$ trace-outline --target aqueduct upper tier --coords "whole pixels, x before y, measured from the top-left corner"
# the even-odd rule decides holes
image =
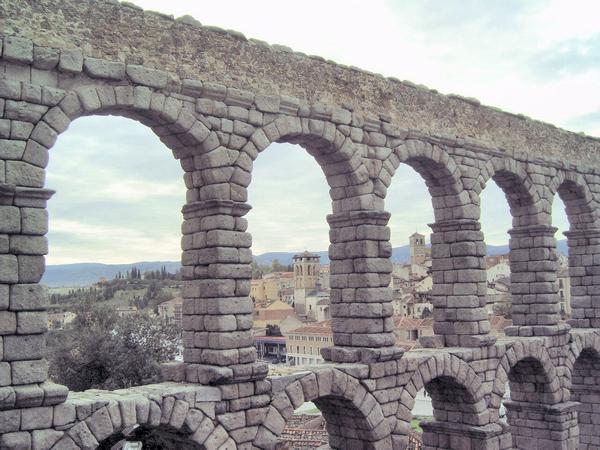
[[[406,449],[415,392],[425,388],[433,400],[436,419],[423,424],[425,449],[598,448],[597,384],[600,379],[600,219],[600,141],[481,105],[473,99],[442,95],[434,91],[248,39],[238,33],[203,27],[189,17],[176,19],[112,1],[4,1],[0,5],[0,445],[1,449],[68,449],[105,447],[126,432],[157,432],[174,447],[216,449],[272,449],[293,411],[304,401],[315,401],[326,417],[331,447],[349,449]],[[46,327],[45,294],[41,284],[48,226],[46,205],[53,192],[45,187],[45,171],[54,141],[78,117],[109,114],[132,118],[150,127],[181,163],[187,201],[183,206],[184,362],[164,366],[165,383],[121,391],[72,393],[48,380],[44,355]],[[252,338],[251,237],[247,230],[247,193],[255,158],[273,142],[298,143],[319,162],[330,188],[331,308],[334,346],[323,351],[328,363],[290,377],[267,377],[267,365],[258,361]],[[392,312],[389,213],[384,210],[387,191],[400,164],[409,164],[423,177],[431,196],[435,217],[432,236],[434,337],[423,341],[424,350],[406,353],[394,345]],[[485,243],[480,224],[480,193],[491,178],[505,191],[513,220],[510,243],[511,286],[513,326],[506,330],[508,338],[498,341],[491,333],[486,307]],[[551,209],[556,194],[566,203],[573,317],[569,324],[561,321],[558,298],[556,244]],[[499,406],[509,385],[508,424],[499,420]]]

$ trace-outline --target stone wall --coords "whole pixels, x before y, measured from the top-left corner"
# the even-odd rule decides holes
[[[4,34],[31,38],[36,44],[57,48],[82,49],[87,56],[168,70],[180,79],[188,78],[220,83],[258,93],[275,94],[297,97],[309,103],[338,104],[365,113],[377,121],[380,117],[406,128],[433,133],[474,138],[497,148],[575,161],[594,163],[599,144],[597,140],[560,130],[550,125],[481,105],[474,99],[442,95],[433,89],[363,71],[359,68],[343,66],[316,56],[308,56],[279,45],[270,46],[263,42],[247,38],[238,32],[203,26],[189,16],[176,19],[159,13],[141,10],[130,4],[112,1],[64,0],[58,8],[52,0],[37,1],[5,0],[0,6]]]
[[[0,445],[1,449],[100,448],[126,436],[148,436],[185,448],[228,449],[272,449],[294,410],[304,401],[313,400],[325,414],[331,448],[398,449],[406,447],[415,394],[424,388],[434,400],[435,420],[423,424],[425,448],[532,449],[539,444],[548,449],[591,448],[599,441],[593,402],[598,371],[600,300],[599,218],[600,176],[596,141],[456,99],[248,41],[233,33],[221,33],[110,2],[62,2],[60,9],[47,2],[9,2],[0,4],[3,19],[0,43]],[[48,224],[46,206],[53,192],[45,188],[45,170],[54,141],[78,117],[109,114],[132,118],[150,127],[181,163],[187,192],[182,231],[184,362],[164,365],[165,384],[124,391],[72,393],[48,380],[45,358],[45,294],[39,283],[44,270]],[[270,379],[252,344],[251,237],[247,230],[247,193],[255,158],[273,142],[298,143],[319,162],[330,188],[331,311],[334,346],[322,350],[327,364],[290,377]],[[423,339],[423,351],[405,353],[394,345],[392,313],[389,213],[385,211],[386,194],[398,165],[407,164],[421,175],[431,195],[435,219],[432,238],[434,336]],[[495,341],[486,312],[485,244],[480,224],[480,194],[491,178],[505,191],[513,221],[510,250],[513,327],[506,329],[507,340]],[[564,200],[571,227],[568,235],[574,319],[568,325],[559,319],[555,230],[550,219],[555,194]],[[353,78],[360,86],[350,100],[326,71]],[[157,40],[182,36],[178,46],[127,36],[142,24]],[[499,408],[509,384],[508,425],[500,421]],[[324,71],[317,81],[304,75],[301,64]],[[438,121],[440,112],[461,109],[451,121]],[[196,65],[190,64],[193,47],[204,52]],[[297,69],[293,89],[285,73]],[[275,61],[284,64],[282,70],[271,70]],[[379,95],[394,92],[386,104]],[[239,64],[231,68],[234,53]]]

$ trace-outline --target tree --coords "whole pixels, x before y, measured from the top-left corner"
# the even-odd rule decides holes
[[[267,324],[266,329],[266,335],[269,336],[282,336],[282,334],[278,325]]]
[[[286,266],[282,265],[277,258],[272,261],[272,271],[275,272],[281,272],[286,270]]]
[[[121,318],[110,308],[102,307],[94,307],[88,302],[80,308],[70,330],[65,331],[61,339],[54,339],[49,348],[50,375],[54,381],[68,386],[71,390],[78,391],[94,388],[115,389],[150,383],[159,381],[159,363],[173,360],[179,351],[180,341],[180,332],[173,326],[143,313],[139,313]]]

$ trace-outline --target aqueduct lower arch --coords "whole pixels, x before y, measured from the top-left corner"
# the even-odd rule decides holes
[[[425,424],[425,448],[535,448],[540,430],[553,437],[542,444],[548,449],[598,448],[600,415],[585,399],[596,398],[600,307],[599,139],[572,134],[549,125],[482,106],[476,100],[443,94],[248,39],[237,33],[203,27],[189,18],[175,19],[110,1],[64,0],[59,12],[52,1],[7,0],[0,4],[0,340],[0,447],[10,449],[92,449],[131,426],[168,428],[190,445],[213,449],[272,449],[293,408],[306,399],[315,399],[324,409],[333,448],[405,449],[414,396],[422,386],[433,391],[437,413],[434,421]],[[146,123],[174,153],[184,168],[188,202],[183,206],[184,326],[184,362],[163,367],[164,384],[114,392],[71,393],[48,380],[44,353],[44,294],[39,282],[43,273],[47,226],[46,204],[53,192],[44,187],[48,151],[74,118],[94,114],[120,114]],[[256,155],[274,141],[301,142],[319,162],[331,187],[330,246],[334,346],[324,351],[328,363],[304,374],[271,378],[252,347],[250,286],[251,238],[246,231],[247,189]],[[432,236],[436,335],[422,343],[429,348],[407,353],[393,346],[388,215],[383,205],[393,174],[400,163],[412,164],[427,180],[436,213]],[[485,311],[485,274],[483,243],[479,222],[479,192],[491,177],[497,178],[512,202],[511,258],[514,326],[506,330],[508,338],[495,341]],[[574,317],[569,324],[559,321],[554,234],[548,209],[557,193],[567,200]],[[508,403],[509,426],[499,421],[498,408],[508,382],[516,393]]]

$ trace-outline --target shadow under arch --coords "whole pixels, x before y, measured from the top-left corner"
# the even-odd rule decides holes
[[[193,450],[208,450],[205,446],[189,440],[189,434],[183,433],[171,426],[167,425],[160,425],[156,427],[139,426],[131,430],[127,430],[127,434],[121,433],[116,433],[102,441],[97,448],[99,450],[121,450],[126,442],[141,442],[143,450],[159,450],[166,449]]]

